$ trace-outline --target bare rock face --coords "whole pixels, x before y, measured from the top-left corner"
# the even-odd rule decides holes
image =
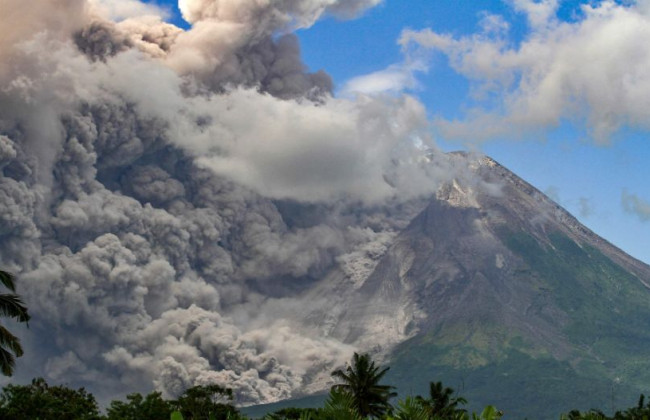
[[[392,366],[392,378],[403,392],[424,392],[429,381],[441,380],[458,389],[477,405],[492,403],[507,411],[508,417],[551,418],[572,408],[611,407],[612,397],[618,405],[633,401],[650,381],[650,266],[636,260],[590,231],[545,195],[490,158],[452,152],[447,158],[468,166],[468,176],[446,185],[393,240],[366,280],[353,282],[341,269],[331,273],[304,296],[317,302],[319,297],[330,296],[326,304],[307,315],[322,333],[374,352]]]

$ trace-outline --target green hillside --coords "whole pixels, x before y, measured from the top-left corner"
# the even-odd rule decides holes
[[[543,245],[531,235],[503,230],[499,235],[508,248],[521,257],[521,266],[517,267],[514,281],[526,282],[539,291],[538,307],[530,310],[542,312],[544,306],[553,302],[567,315],[549,320],[562,327],[557,331],[571,344],[571,352],[559,360],[552,355],[552,348],[539,347],[506,326],[497,324],[490,319],[477,321],[473,324],[440,326],[404,342],[394,350],[391,362],[392,369],[389,378],[399,389],[414,393],[422,392],[432,379],[441,380],[459,390],[477,407],[490,402],[503,409],[507,418],[554,418],[571,408],[586,409],[596,407],[608,410],[612,407],[632,404],[634,396],[648,391],[650,383],[650,293],[636,277],[621,268],[593,247],[579,245],[568,237],[558,233],[549,235],[549,243]]]

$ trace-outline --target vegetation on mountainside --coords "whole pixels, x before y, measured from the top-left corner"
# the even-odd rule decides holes
[[[562,233],[548,233],[544,241],[528,233],[504,229],[497,233],[499,238],[513,253],[506,270],[511,270],[513,283],[532,291],[532,298],[524,320],[533,334],[526,337],[513,321],[511,327],[502,318],[478,317],[433,323],[431,327],[397,346],[391,356],[391,370],[386,376],[387,381],[403,391],[424,394],[432,377],[454,386],[469,400],[468,408],[475,410],[486,404],[494,404],[515,418],[532,417],[530,413],[539,413],[535,418],[555,418],[571,408],[588,409],[595,406],[612,412],[617,407],[633,405],[641,392],[646,392],[650,379],[650,307],[647,299],[648,291],[639,279],[619,266],[595,247],[579,243]],[[477,299],[474,307],[467,308],[468,312],[478,309],[489,314],[489,301]]]

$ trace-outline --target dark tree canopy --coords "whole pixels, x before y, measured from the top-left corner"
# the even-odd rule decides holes
[[[454,390],[448,387],[444,387],[441,382],[430,382],[429,387],[429,398],[424,398],[420,396],[416,396],[416,401],[423,407],[430,417],[449,417],[457,413],[463,413],[465,410],[459,408],[459,405],[466,404],[467,401],[463,398],[454,396]]]
[[[237,409],[229,403],[233,397],[231,389],[225,388],[218,385],[207,385],[205,386],[195,386],[186,390],[176,401],[172,402],[172,406],[182,414],[184,420],[197,420],[208,419],[212,416],[217,420],[224,420],[237,417]]]
[[[148,420],[169,419],[172,411],[171,405],[169,401],[163,399],[161,392],[153,392],[144,397],[138,393],[131,394],[127,395],[127,402],[117,401],[112,401],[107,410],[107,420]]]
[[[332,389],[350,394],[353,399],[355,408],[361,416],[380,417],[390,409],[389,399],[397,395],[392,391],[393,387],[388,385],[381,385],[380,382],[389,369],[388,367],[382,369],[380,366],[376,366],[368,354],[362,354],[354,353],[352,362],[346,366],[345,370],[338,369],[332,373],[332,376],[342,381],[342,384],[334,385]]]
[[[305,408],[289,407],[278,410],[273,413],[269,414],[264,417],[264,420],[300,420],[306,418],[315,418],[319,414],[318,409],[312,408]]]
[[[98,405],[93,395],[89,393],[83,388],[75,390],[62,386],[49,386],[43,378],[37,378],[29,385],[8,385],[4,387],[0,397],[0,418],[16,420],[59,420],[63,419],[86,420],[100,420],[100,415]]]

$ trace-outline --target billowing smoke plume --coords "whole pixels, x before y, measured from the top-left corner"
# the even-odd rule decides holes
[[[298,40],[289,30],[309,26],[324,14],[351,18],[378,0],[181,1],[182,14],[194,25],[186,31],[164,22],[156,9],[133,0],[107,1],[57,0],[33,7],[20,0],[0,1],[0,123],[0,253],[2,268],[19,274],[20,288],[35,319],[24,338],[27,354],[19,365],[19,377],[45,376],[52,380],[88,386],[93,392],[110,396],[154,387],[173,397],[192,384],[218,382],[235,389],[239,403],[278,400],[298,391],[322,387],[332,369],[346,361],[355,348],[306,325],[301,315],[312,302],[304,303],[299,297],[332,270],[339,270],[353,282],[361,282],[397,231],[405,226],[422,204],[419,197],[431,193],[448,174],[429,140],[424,108],[411,97],[338,99],[331,96],[332,82],[325,72],[309,73],[301,61]]]

